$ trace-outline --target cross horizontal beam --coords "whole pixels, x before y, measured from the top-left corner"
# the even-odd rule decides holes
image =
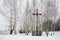
[[[34,14],[32,15],[37,15],[37,16],[42,14]]]

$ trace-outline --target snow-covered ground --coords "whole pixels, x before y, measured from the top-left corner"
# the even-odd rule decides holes
[[[28,36],[23,34],[11,35],[0,35],[0,40],[60,40],[60,31],[56,32],[55,33],[55,34],[51,36],[51,34],[50,36],[51,32],[48,37],[44,35],[42,36],[29,36],[31,35]]]

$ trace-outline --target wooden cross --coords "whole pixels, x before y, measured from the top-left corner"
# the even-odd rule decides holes
[[[36,9],[36,13],[33,13],[33,15],[36,15],[36,34],[37,36],[39,31],[38,30],[38,15],[42,15],[41,14],[40,12],[40,14],[38,13],[38,9]]]

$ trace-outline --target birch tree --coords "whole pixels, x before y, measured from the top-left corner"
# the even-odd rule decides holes
[[[4,0],[3,3],[1,10],[0,9],[1,15],[5,16],[8,20],[10,24],[9,25],[10,30],[10,34],[12,34],[14,30],[15,34],[16,34],[16,11],[17,13],[16,9],[16,5],[17,3],[16,2],[18,1],[14,0]]]
[[[17,11],[16,12],[17,4],[16,6],[17,2],[16,4],[17,1],[16,0],[12,0],[11,8],[11,20],[12,20],[11,24],[14,24],[12,25],[11,25],[11,29],[10,34],[12,34],[13,30],[16,35],[16,17],[17,13],[16,15]],[[12,17],[14,17],[14,19],[12,19]],[[12,16],[12,15],[13,15],[14,16]],[[12,23],[12,22],[13,22],[14,23]],[[13,28],[12,29],[12,27],[13,27]]]

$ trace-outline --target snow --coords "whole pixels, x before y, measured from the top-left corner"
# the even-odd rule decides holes
[[[11,35],[0,35],[0,40],[59,40],[60,38],[60,31],[56,32],[55,33],[55,34],[51,36],[51,34],[50,36],[51,32],[50,33],[48,37],[44,35],[42,36],[32,36],[28,35],[28,36],[23,34]]]

